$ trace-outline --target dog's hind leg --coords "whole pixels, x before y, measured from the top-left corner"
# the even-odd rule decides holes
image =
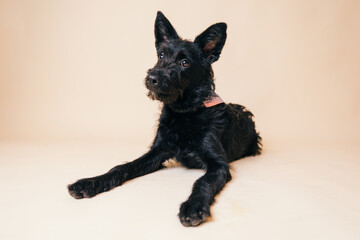
[[[171,157],[171,155],[163,151],[158,147],[152,147],[149,152],[148,152],[141,157],[132,162],[121,165],[116,166],[106,173],[102,175],[90,178],[83,179],[79,180],[72,184],[68,186],[68,190],[71,196],[77,199],[86,198],[90,198],[100,193],[111,190],[115,187],[119,186],[128,180],[148,174],[158,170],[162,168],[162,163]]]
[[[229,167],[226,161],[223,149],[219,155],[219,151],[214,152],[208,151],[204,154],[207,164],[207,170],[204,176],[200,178],[194,183],[192,192],[188,200],[183,203],[180,208],[179,216],[181,223],[185,226],[196,226],[205,221],[210,217],[210,205],[214,202],[214,198],[223,188],[227,182],[231,180],[231,176],[229,171]]]

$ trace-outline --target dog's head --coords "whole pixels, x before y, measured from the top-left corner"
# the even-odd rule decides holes
[[[226,33],[227,25],[224,23],[217,23],[211,26],[198,36],[197,36],[193,42],[181,39],[167,18],[160,12],[158,12],[155,23],[155,44],[158,56],[158,60],[156,64],[153,68],[148,70],[147,76],[145,79],[145,85],[149,91],[148,96],[152,99],[161,101],[166,104],[174,102],[185,95],[188,89],[194,89],[210,81],[213,86],[213,75],[211,65],[213,62],[217,61],[219,57],[226,40]]]

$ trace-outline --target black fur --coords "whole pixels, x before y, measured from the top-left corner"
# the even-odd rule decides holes
[[[231,178],[229,170],[229,162],[248,156],[259,154],[261,150],[260,137],[256,131],[252,113],[240,105],[223,103],[210,107],[205,107],[204,102],[215,95],[214,90],[215,88],[211,64],[218,59],[226,40],[226,23],[218,23],[211,26],[196,38],[194,42],[181,39],[171,24],[162,13],[158,12],[155,24],[155,44],[159,59],[154,68],[150,69],[145,80],[145,85],[149,91],[148,96],[163,103],[162,110],[155,139],[150,149],[146,154],[132,162],[114,167],[108,172],[99,176],[80,180],[68,186],[69,193],[75,198],[89,198],[120,185],[129,180],[155,171],[163,168],[163,163],[170,158],[174,158],[188,168],[201,168],[206,170],[206,174],[195,182],[191,195],[180,207],[179,217],[181,222],[184,226],[196,226],[210,218],[210,206],[214,202],[214,198]]]

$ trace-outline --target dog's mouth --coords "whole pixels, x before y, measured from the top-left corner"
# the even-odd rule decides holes
[[[157,96],[159,99],[164,99],[169,97],[170,95],[171,94],[163,93],[158,93]]]
[[[158,100],[166,104],[172,103],[176,101],[177,100],[179,95],[175,93],[158,92],[150,90],[148,94],[147,94],[150,99],[154,100]]]
[[[168,93],[161,92],[157,92],[150,90],[148,94],[149,97],[154,100],[160,100],[160,101],[169,97],[170,97],[170,94]]]

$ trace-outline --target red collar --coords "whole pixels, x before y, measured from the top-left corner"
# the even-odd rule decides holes
[[[204,106],[208,108],[215,106],[219,104],[224,103],[224,102],[215,92],[215,94],[213,97],[212,95],[210,99],[203,102]]]

